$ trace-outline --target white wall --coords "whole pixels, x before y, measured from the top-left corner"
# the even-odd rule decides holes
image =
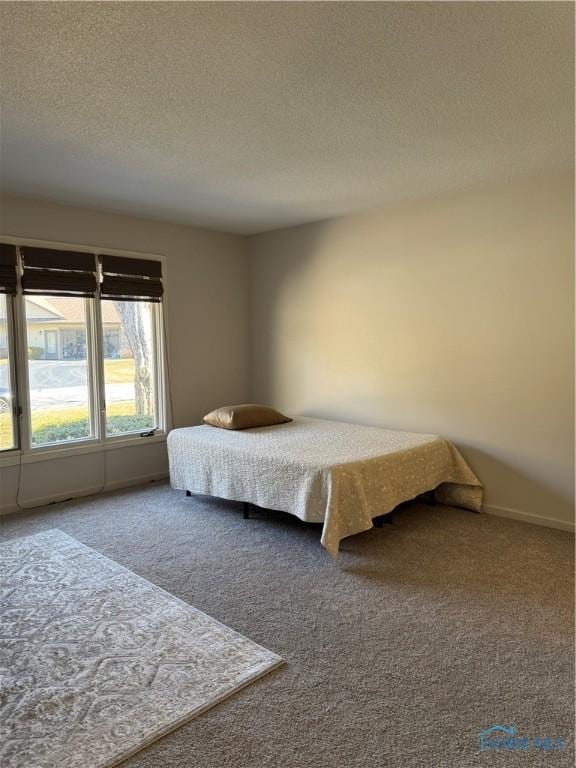
[[[566,528],[573,515],[574,470],[573,195],[571,174],[553,173],[347,217],[251,237],[252,397],[293,414],[317,415],[414,431],[440,433],[456,442],[485,484],[487,509],[498,513],[545,521]]]
[[[412,430],[442,433],[456,442],[486,485],[487,509],[564,526],[572,519],[574,482],[573,329],[573,194],[571,175],[556,173],[463,192],[330,221],[244,238],[97,211],[7,196],[0,200],[0,231],[7,235],[164,254],[167,261],[167,314],[175,426],[197,423],[202,414],[219,404],[255,400],[270,402],[285,410]],[[105,474],[101,452],[22,465],[20,503],[26,505],[100,489]],[[149,443],[107,452],[107,488],[167,474],[165,443]],[[16,466],[0,468],[0,511],[13,510],[19,470]],[[248,367],[248,297],[250,301],[251,362]]]
[[[203,414],[220,404],[246,401],[247,397],[247,358],[248,296],[246,243],[243,237],[70,206],[3,195],[0,201],[0,232],[5,235],[160,254],[166,257],[166,301],[169,361],[175,427],[198,423]],[[22,465],[20,504],[27,505],[99,489],[103,478],[103,459],[100,453]],[[167,471],[165,443],[160,442],[108,452],[107,487],[115,487],[142,479],[164,476]],[[0,467],[0,511],[13,510],[19,467]]]

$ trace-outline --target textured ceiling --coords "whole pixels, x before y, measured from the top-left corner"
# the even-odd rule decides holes
[[[2,181],[5,191],[239,232],[250,233],[339,215],[399,200],[571,164],[573,149],[573,3],[437,3],[246,3],[117,3],[3,2],[0,6],[2,21]]]

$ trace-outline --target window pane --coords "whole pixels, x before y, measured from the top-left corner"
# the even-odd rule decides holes
[[[25,301],[28,353],[28,371],[31,417],[31,441],[33,447],[93,437],[90,400],[89,374],[87,356],[87,299],[74,297],[26,296]]]
[[[13,415],[11,368],[12,363],[8,324],[8,308],[10,299],[5,294],[0,294],[0,450],[8,450],[16,447],[15,430]]]
[[[157,305],[147,302],[105,300],[101,302],[102,314],[107,435],[147,431],[158,427],[156,381],[156,352],[155,321]]]

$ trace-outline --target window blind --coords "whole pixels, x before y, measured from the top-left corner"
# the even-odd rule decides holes
[[[17,257],[16,246],[10,244],[0,243],[0,293],[15,295],[17,290]]]
[[[99,256],[102,275],[100,294],[102,299],[110,299],[132,301],[139,301],[160,302],[163,294],[162,273],[162,266],[161,261],[113,256],[104,254]]]
[[[24,294],[39,294],[55,296],[70,296],[95,297],[97,287],[95,255],[90,253],[31,247],[20,247],[23,266],[22,286]]]

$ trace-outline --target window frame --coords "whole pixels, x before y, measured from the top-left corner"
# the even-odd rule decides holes
[[[13,455],[20,452],[22,444],[21,428],[19,414],[20,402],[18,396],[17,341],[16,301],[17,296],[10,294],[2,294],[6,301],[6,341],[8,353],[7,364],[8,362],[9,387],[12,416],[12,425],[13,447],[0,450],[0,456],[5,455]]]
[[[5,235],[0,235],[2,242],[19,246],[54,248],[59,250],[88,251],[96,254],[103,253],[130,258],[155,260],[162,263],[164,294],[161,302],[155,304],[154,314],[155,392],[155,402],[158,425],[153,435],[144,437],[139,431],[110,436],[106,434],[106,414],[103,345],[103,328],[101,320],[101,301],[99,287],[95,298],[85,298],[87,331],[86,339],[89,399],[91,410],[92,436],[86,438],[32,446],[30,396],[28,370],[27,334],[25,298],[20,285],[21,267],[19,262],[19,282],[16,296],[6,296],[11,301],[13,318],[6,326],[13,329],[13,352],[10,361],[14,369],[11,379],[17,447],[0,451],[0,467],[20,463],[29,463],[51,458],[57,458],[156,442],[165,442],[169,429],[169,418],[166,381],[167,377],[167,353],[164,335],[164,314],[166,310],[167,274],[165,257],[158,254],[114,249],[86,244],[66,243]]]

